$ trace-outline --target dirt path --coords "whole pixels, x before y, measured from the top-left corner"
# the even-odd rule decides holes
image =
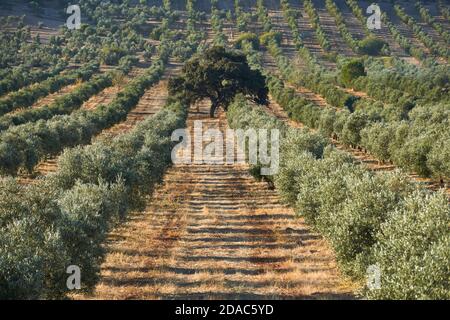
[[[164,184],[160,186],[144,212],[132,214],[128,222],[111,233],[107,245],[107,256],[102,266],[101,279],[93,296],[82,298],[107,299],[225,299],[252,298],[256,299],[273,298],[350,298],[350,287],[342,282],[337,270],[333,255],[323,239],[308,228],[301,219],[295,219],[293,211],[281,204],[275,191],[269,189],[266,183],[257,181],[250,176],[245,165],[193,164],[189,165],[174,165],[165,175]],[[188,125],[192,133],[194,120],[203,120],[203,130],[219,127],[223,133],[227,126],[224,114],[214,119],[208,119],[208,104],[202,103],[197,112],[195,107],[190,110]]]
[[[164,74],[159,82],[147,90],[141,98],[135,108],[129,112],[125,121],[121,122],[102,132],[97,138],[102,138],[117,135],[131,130],[135,125],[149,116],[151,116],[158,112],[164,105],[167,99],[167,87],[168,79],[180,72],[182,65],[174,61],[170,61],[167,66]]]

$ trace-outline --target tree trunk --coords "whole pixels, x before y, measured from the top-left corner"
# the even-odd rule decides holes
[[[218,106],[218,105],[217,101],[212,101],[211,107],[210,110],[210,117],[213,118],[214,118],[215,112]]]

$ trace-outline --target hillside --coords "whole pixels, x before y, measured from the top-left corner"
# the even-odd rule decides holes
[[[68,30],[65,1],[39,0],[31,1],[2,1],[0,8],[0,299],[287,299],[450,299],[450,68],[450,4],[446,1],[379,1],[380,29],[368,28],[366,11],[372,1],[336,0],[158,0],[124,1],[79,0],[81,28]],[[191,159],[180,164],[174,160],[186,155],[174,152],[182,128]],[[68,286],[69,266],[81,269],[81,287],[74,290]],[[228,139],[237,130],[250,132],[242,151],[237,141],[229,148]],[[249,153],[243,162],[228,162],[230,154]],[[262,136],[276,131],[277,136],[262,143]],[[267,164],[277,169],[266,175],[261,169]],[[206,161],[205,150],[214,151],[211,162]],[[251,149],[267,147],[258,150],[252,163]],[[204,162],[195,160],[200,151]]]

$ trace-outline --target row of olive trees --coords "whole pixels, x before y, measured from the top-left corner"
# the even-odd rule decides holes
[[[405,51],[407,53],[419,60],[425,60],[427,57],[427,55],[423,49],[419,47],[413,45],[409,39],[403,35],[391,20],[386,12],[383,12],[381,15],[383,25],[387,26],[390,32],[394,39]]]
[[[284,84],[275,86],[279,92],[272,92],[273,96],[286,98],[279,103],[287,110],[292,117],[314,128],[318,128],[320,120],[323,119],[322,127],[330,136],[340,139],[343,143],[355,147],[362,147],[377,156],[380,161],[390,161],[401,167],[427,177],[432,176],[442,181],[446,177],[450,177],[450,161],[446,159],[450,149],[446,141],[446,127],[450,121],[449,111],[444,102],[433,107],[425,105],[410,113],[414,106],[408,99],[400,100],[399,104],[387,107],[380,103],[375,103],[366,99],[357,99],[339,90],[322,75],[320,70],[314,73],[303,70],[295,70],[288,59],[284,57],[276,42],[272,41],[269,47],[270,52],[274,57],[283,76],[293,82],[307,87],[325,97],[332,106],[346,106],[348,111],[343,112],[325,109],[312,105],[304,99],[298,98],[293,90],[284,88]],[[390,135],[381,134],[377,127],[378,122],[390,127]],[[387,138],[398,132],[397,138],[386,142]],[[432,120],[424,121],[427,117]]]
[[[254,20],[252,12],[248,12],[241,7],[241,1],[243,0],[234,0],[234,6],[236,18],[236,26],[239,32],[244,32],[248,29],[248,25]]]
[[[445,103],[434,105],[426,105],[417,106],[409,112],[407,118],[403,119],[399,116],[394,116],[390,118],[386,115],[390,110],[382,107],[360,108],[352,113],[347,110],[326,108],[316,105],[297,95],[293,89],[285,87],[284,83],[279,79],[272,77],[269,87],[272,95],[288,113],[292,118],[303,123],[312,128],[318,128],[326,135],[340,140],[344,144],[354,147],[362,147],[383,162],[390,161],[407,171],[414,172],[426,177],[431,176],[440,180],[450,177],[450,147],[448,143],[448,128],[450,121],[450,111]]]
[[[39,35],[32,37],[30,27],[21,25],[12,31],[6,30],[0,34],[0,68],[8,68],[22,65],[29,68],[46,68],[54,66],[61,60],[61,48],[54,43],[55,37],[51,37],[51,41],[46,44],[41,43]]]
[[[357,0],[346,0],[346,3],[351,10],[352,12],[359,21],[364,30],[366,36],[370,36],[374,33],[368,28],[367,23],[367,17],[364,13],[359,4]]]
[[[37,82],[43,81],[48,78],[57,75],[66,68],[67,64],[65,61],[61,61],[61,62],[55,65],[48,68],[42,69],[38,69],[30,68],[27,66],[21,65],[10,69],[7,75],[4,76],[0,81],[0,96],[5,94],[19,89],[23,87],[31,84]]]
[[[279,41],[274,37],[268,39],[265,44],[271,54],[275,59],[280,70],[285,78],[288,79],[297,85],[306,87],[313,91],[318,92],[326,99],[329,104],[342,108],[344,107],[353,110],[354,105],[357,100],[355,96],[348,93],[343,90],[336,87],[332,80],[325,74],[325,70],[319,66],[317,66],[317,60],[313,58],[311,54],[308,54],[306,49],[298,51],[301,57],[305,59],[306,65],[305,69],[301,72],[307,72],[308,76],[298,76],[300,70],[293,68],[291,63],[283,54]],[[261,22],[266,21],[266,25],[271,26],[270,18],[265,10],[261,9],[258,17]],[[268,29],[267,34],[273,34],[273,28]],[[286,10],[289,8],[286,4],[282,7]]]
[[[327,9],[331,16],[333,16],[338,29],[342,37],[349,46],[355,53],[359,53],[360,48],[359,47],[359,41],[353,37],[353,36],[349,31],[344,21],[344,18],[336,4],[331,0],[326,0],[325,3]]]
[[[101,62],[110,65],[120,65],[123,57],[143,52],[145,57],[149,59],[154,49],[144,38],[144,34],[156,40],[162,40],[168,26],[178,18],[178,14],[172,11],[168,11],[162,7],[152,7],[142,4],[131,5],[127,2],[116,3],[93,0],[82,0],[80,4],[84,19],[84,23],[79,30],[69,30],[65,27],[61,31],[61,36],[64,43],[63,50],[64,55],[71,58],[75,62],[80,63],[99,58]],[[152,27],[147,23],[151,18],[162,22]]]
[[[280,152],[280,172],[273,177],[276,187],[286,202],[295,208],[298,215],[303,217],[327,238],[336,253],[340,265],[343,271],[358,280],[364,280],[369,266],[379,267],[381,279],[381,288],[372,290],[365,288],[364,293],[368,298],[383,299],[448,299],[450,295],[449,285],[450,259],[448,252],[450,237],[448,230],[450,212],[446,196],[439,193],[430,193],[413,185],[405,175],[399,172],[385,173],[374,173],[352,162],[351,156],[330,146],[326,138],[316,133],[286,127],[285,123],[270,116],[260,108],[250,107],[243,97],[237,97],[227,113],[230,126],[235,129],[258,128],[278,128],[282,133]]]
[[[381,290],[367,291],[366,295],[372,298],[447,298],[450,294],[448,289],[449,257],[446,252],[449,245],[449,238],[445,228],[449,222],[449,214],[447,200],[444,195],[428,195],[423,191],[412,192],[413,187],[403,174],[394,175],[386,174],[374,184],[376,176],[363,170],[351,179],[346,179],[348,170],[341,170],[339,163],[321,161],[307,162],[305,158],[299,157],[300,149],[306,149],[318,158],[323,147],[320,136],[315,139],[286,138],[287,146],[281,150],[289,149],[282,158],[281,174],[275,178],[276,185],[290,204],[297,206],[299,214],[304,215],[312,214],[308,219],[317,220],[315,224],[331,241],[345,270],[359,278],[370,264],[375,264],[381,268],[382,286]],[[331,109],[324,109],[296,95],[293,89],[284,87],[283,82],[273,76],[268,82],[271,94],[290,114],[312,127],[318,128],[328,137],[340,132],[349,142],[359,138],[355,131],[366,121],[357,114],[353,116],[347,111],[337,112]],[[256,116],[256,109],[243,108],[241,113],[234,111],[240,108],[233,105],[228,113],[231,126],[238,127],[234,121],[245,127],[260,125],[264,122]],[[436,144],[436,154],[440,154],[441,164],[445,163],[449,153],[442,149],[443,145]],[[244,46],[249,54],[249,61],[260,61],[257,53],[251,50],[251,46]],[[340,155],[340,164],[350,163],[352,159],[347,155]],[[346,188],[342,188],[342,197],[334,198],[336,190],[341,191],[344,180]],[[381,202],[392,210],[387,213],[384,206],[380,211],[376,210]],[[409,129],[405,127],[398,131],[406,135]],[[426,243],[422,240],[425,235],[433,234],[437,237],[426,237]],[[405,190],[411,190],[402,198],[398,198]],[[407,162],[411,152],[405,152]],[[370,202],[357,200],[371,198]],[[414,247],[409,246],[409,242],[416,243]],[[272,119],[267,122],[269,126],[273,124]],[[393,133],[388,133],[387,137],[392,137]],[[424,126],[417,123],[419,129]],[[286,68],[293,68],[287,63]],[[400,141],[401,134],[396,134]],[[320,180],[320,188],[316,185]],[[385,194],[393,190],[389,196]],[[298,176],[301,171],[304,175]]]
[[[417,38],[434,54],[445,58],[448,60],[450,56],[450,51],[447,46],[443,46],[437,42],[428,34],[424,30],[417,22],[412,16],[408,15],[400,5],[396,4],[394,8],[397,15],[401,20],[411,28]]]
[[[280,2],[283,13],[284,18],[288,25],[292,34],[294,43],[298,52],[299,57],[304,61],[307,66],[313,67],[322,68],[321,67],[317,59],[308,49],[304,44],[302,32],[299,25],[299,18],[301,14],[298,10],[294,10],[290,5],[289,0],[281,0]]]
[[[438,8],[443,17],[448,20],[450,19],[450,8],[448,8],[442,0],[438,0]]]
[[[84,65],[84,66],[78,70],[59,74],[49,78],[35,85],[24,88],[12,93],[0,100],[0,115],[3,115],[14,110],[21,108],[29,108],[39,99],[51,93],[53,93],[59,90],[64,86],[74,83],[78,80],[88,80],[99,68],[99,64],[95,62]]]
[[[422,4],[420,1],[416,1],[415,5],[417,9],[418,9],[422,19],[423,20],[428,24],[434,28],[445,40],[449,45],[450,43],[450,32],[440,23],[433,17],[428,9],[424,6]]]
[[[181,96],[172,96],[161,112],[143,121],[127,134],[120,135],[113,139],[102,139],[91,145],[66,149],[58,161],[58,171],[29,186],[21,186],[11,178],[0,178],[0,243],[0,256],[4,257],[0,262],[0,298],[61,298],[70,292],[66,286],[67,268],[72,265],[80,266],[82,277],[82,292],[91,292],[99,277],[100,265],[104,255],[103,243],[107,233],[114,224],[123,220],[128,212],[140,208],[146,197],[160,180],[165,170],[170,164],[173,145],[170,136],[172,131],[185,125],[187,105]],[[27,135],[31,140],[22,137],[19,143],[28,150],[17,150],[24,157],[33,162],[33,145],[47,148],[47,152],[59,152],[63,145],[70,146],[89,141],[91,136],[103,128],[124,119],[127,113],[138,101],[144,90],[160,79],[172,48],[168,40],[159,45],[159,57],[143,75],[131,81],[109,106],[102,106],[91,112],[79,112],[70,116],[58,117],[35,126],[35,134]],[[11,144],[1,143],[2,156],[8,156],[10,152],[4,152]],[[48,149],[51,144],[55,150]]]
[[[183,61],[187,60],[200,48],[202,43],[206,38],[206,32],[200,27],[205,18],[204,13],[196,10],[194,5],[196,1],[190,0],[186,2],[187,17],[186,26],[186,37],[183,33],[183,31],[179,31],[177,35],[172,35],[172,39],[178,39],[172,42],[173,48],[173,55]]]
[[[287,76],[292,81],[299,81],[299,85],[308,86],[308,81],[302,79],[318,79],[323,83],[328,83],[329,90],[321,90],[321,94],[326,98],[333,90],[332,83],[342,86],[349,86],[361,91],[365,91],[369,96],[383,102],[382,106],[387,103],[392,104],[394,108],[401,110],[413,106],[417,103],[444,102],[450,99],[448,87],[449,79],[448,66],[435,64],[425,68],[419,68],[394,57],[389,61],[394,68],[388,68],[380,61],[371,57],[359,58],[368,70],[366,76],[356,77],[350,84],[342,80],[342,70],[351,60],[345,57],[339,56],[338,61],[339,73],[335,75],[327,75],[327,70],[320,66],[316,58],[303,46],[300,32],[295,20],[293,11],[284,0],[282,6],[286,20],[292,31],[299,51],[299,55],[309,68],[306,72],[316,72],[313,78],[308,74],[295,75],[293,68],[286,68],[286,71],[290,71],[291,76]],[[355,107],[366,107],[369,102],[362,98]],[[276,56],[280,50],[272,47]],[[335,104],[332,100],[328,99],[331,104]]]
[[[57,154],[67,147],[89,143],[93,135],[125,119],[128,113],[137,103],[147,88],[159,81],[164,71],[169,52],[163,48],[164,52],[161,52],[161,57],[141,76],[130,81],[108,106],[100,106],[93,110],[78,110],[69,115],[56,116],[46,121],[42,120],[12,127],[0,134],[0,172],[8,174],[15,174],[21,168],[31,171],[38,162],[48,156]]]
[[[4,299],[26,299],[61,298],[70,292],[66,285],[68,267],[72,265],[78,266],[81,271],[81,292],[91,292],[99,277],[100,267],[104,254],[103,244],[111,227],[125,219],[127,213],[137,208],[161,179],[165,169],[170,165],[173,143],[169,138],[173,130],[184,126],[187,109],[183,102],[172,98],[161,112],[141,123],[128,133],[84,147],[78,147],[66,150],[59,160],[58,171],[30,186],[24,187],[11,178],[0,178],[0,241],[2,245],[0,249],[0,297]]]
[[[303,2],[304,6],[309,18],[309,20],[315,30],[316,36],[322,49],[327,52],[331,50],[332,46],[327,34],[326,33],[322,26],[320,22],[320,19],[316,9],[314,6],[313,2],[310,0],[304,0]]]
[[[219,9],[218,4],[218,0],[211,0],[211,18],[210,18],[212,29],[214,33],[214,37],[213,44],[217,46],[225,46],[228,39],[223,30],[224,26],[224,21],[223,21],[226,14],[225,12]]]
[[[334,18],[337,26],[340,33],[343,38],[354,52],[359,54],[363,54],[375,56],[382,55],[389,55],[389,47],[387,43],[383,40],[371,34],[361,40],[355,39],[348,29],[345,23],[345,19],[337,6],[333,0],[326,0],[326,7],[328,11]]]
[[[327,135],[336,139],[349,146],[364,148],[375,155],[381,161],[390,161],[398,166],[426,177],[431,176],[440,180],[450,177],[450,163],[448,159],[450,152],[447,140],[447,130],[450,120],[449,111],[445,104],[438,104],[434,108],[425,105],[412,112],[407,120],[401,120],[383,121],[388,116],[378,111],[389,112],[382,108],[362,108],[352,113],[348,110],[325,108],[316,105],[297,95],[293,89],[285,87],[284,83],[279,79],[272,77],[272,81],[268,81],[271,94],[293,119],[301,122],[312,128],[318,128]],[[279,49],[270,51],[277,52],[275,57],[282,75],[293,71],[287,58],[283,56]],[[332,89],[326,90],[327,86],[323,86],[319,84],[314,92],[321,88],[327,97],[333,97],[338,91]],[[307,79],[316,78],[316,74],[307,74]],[[274,41],[270,47],[277,47]],[[256,65],[258,69],[262,65]],[[385,131],[386,127],[391,129]]]
[[[4,131],[10,127],[36,121],[49,119],[55,116],[55,115],[68,114],[81,107],[83,103],[91,97],[107,87],[112,85],[113,81],[112,82],[113,77],[112,73],[107,73],[94,76],[88,81],[82,84],[67,94],[57,98],[51,103],[39,108],[33,108],[5,115],[0,117],[0,131]]]
[[[356,78],[348,84],[343,84],[358,90],[366,92],[370,96],[386,103],[394,103],[399,100],[407,97],[413,102],[421,103],[444,102],[450,100],[449,84],[450,74],[450,70],[448,65],[440,65],[418,68],[404,62],[400,62],[398,58],[393,58],[390,62],[394,64],[394,68],[386,68],[381,61],[373,59],[365,59],[364,64],[368,76]]]

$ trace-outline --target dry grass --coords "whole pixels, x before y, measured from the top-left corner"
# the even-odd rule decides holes
[[[144,212],[131,215],[129,221],[111,233],[107,245],[107,255],[101,269],[101,280],[92,296],[75,297],[93,299],[216,299],[223,298],[236,299],[255,298],[259,299],[350,298],[353,288],[340,277],[333,255],[325,241],[307,227],[301,219],[296,219],[292,210],[280,203],[278,195],[263,182],[257,182],[248,173],[246,165],[198,165],[174,165],[165,175],[164,184],[159,187]],[[208,119],[208,104],[202,103],[197,113],[192,107],[187,125],[192,129],[194,119],[204,119],[203,129],[214,128],[227,129],[226,120],[223,113],[217,119]]]

